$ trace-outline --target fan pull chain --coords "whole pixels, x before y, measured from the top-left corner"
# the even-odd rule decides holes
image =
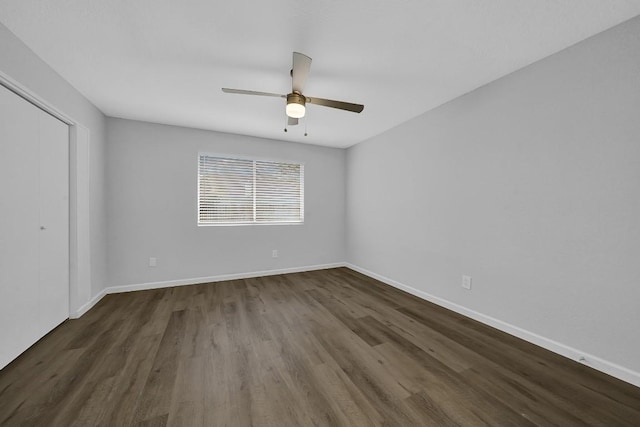
[[[304,120],[305,126],[305,131],[304,136],[306,137],[308,135],[307,132],[307,119],[306,116]]]
[[[285,115],[285,124],[284,131],[285,133],[288,132],[287,125],[288,127],[288,116]]]

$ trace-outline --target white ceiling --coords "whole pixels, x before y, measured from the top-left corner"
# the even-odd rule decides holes
[[[639,14],[639,0],[331,0],[232,0],[1,0],[0,21],[108,116],[340,147],[351,146],[474,89]],[[283,93],[290,92],[291,51],[299,51],[314,58],[304,93],[308,95],[365,104],[364,112],[357,114],[311,105],[307,109],[308,137],[304,137],[304,124],[284,133],[284,99],[223,94],[220,87]]]

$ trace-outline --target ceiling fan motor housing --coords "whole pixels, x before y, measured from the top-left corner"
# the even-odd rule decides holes
[[[305,113],[305,109],[306,99],[302,94],[296,92],[292,92],[287,95],[287,102],[286,113],[289,117],[296,118],[300,118],[304,117]]]

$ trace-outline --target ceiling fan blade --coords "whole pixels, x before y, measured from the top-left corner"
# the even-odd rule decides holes
[[[329,107],[349,111],[359,113],[363,111],[365,105],[332,100],[319,98],[309,97],[305,97],[307,103],[309,103]]]
[[[276,97],[286,98],[286,95],[264,92],[245,90],[236,89],[222,88],[222,91],[226,93],[238,94],[251,95],[265,96]]]
[[[311,58],[301,53],[293,52],[292,82],[292,91],[295,92],[302,93],[304,84],[305,83],[309,73],[312,60]]]
[[[298,125],[299,121],[298,118],[287,117],[289,126],[293,126]]]

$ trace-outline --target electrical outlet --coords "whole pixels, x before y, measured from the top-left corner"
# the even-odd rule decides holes
[[[149,267],[156,267],[157,263],[157,258],[155,257],[150,257],[149,260]]]
[[[464,289],[471,290],[472,280],[471,276],[462,275],[462,286]]]
[[[279,250],[276,249],[272,250],[272,258],[278,258],[278,251]]]

